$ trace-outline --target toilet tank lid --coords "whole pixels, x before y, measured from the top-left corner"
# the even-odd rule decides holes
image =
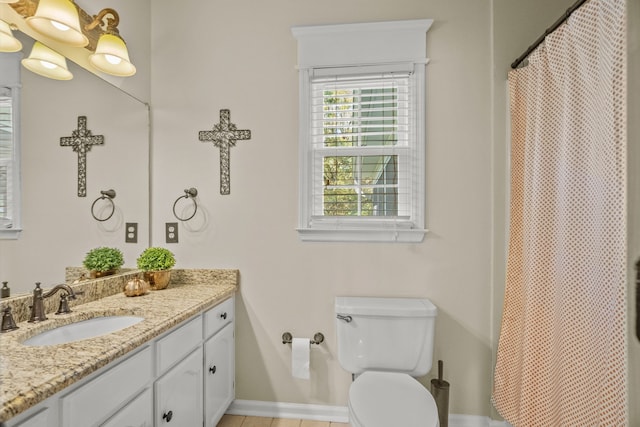
[[[428,299],[408,298],[365,297],[335,297],[335,309],[336,313],[341,314],[379,316],[400,317],[435,317],[437,313],[437,309],[433,303]]]

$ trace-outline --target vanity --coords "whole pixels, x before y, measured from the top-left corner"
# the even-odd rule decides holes
[[[0,335],[0,422],[9,427],[163,426],[215,426],[235,397],[234,386],[235,368],[234,363],[235,347],[234,343],[235,297],[238,270],[184,270],[173,276],[169,288],[138,297],[127,297],[121,292],[72,306],[72,313],[59,316],[47,312],[48,320],[36,323],[18,322],[20,328]],[[139,322],[111,333],[87,339],[54,345],[25,345],[24,341],[47,330],[60,326],[106,316],[132,316],[143,318]],[[123,284],[137,272],[122,275]]]

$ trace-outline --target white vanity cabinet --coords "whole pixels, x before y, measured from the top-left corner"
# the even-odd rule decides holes
[[[113,362],[95,373],[42,402],[7,422],[5,427],[139,427],[166,426],[188,427],[215,426],[235,397],[234,384],[235,373],[234,304],[234,296],[183,323],[135,350],[121,360]]]
[[[202,409],[203,401],[202,348],[199,347],[166,373],[163,377],[156,381],[154,388],[156,405],[155,426],[202,426],[203,413]]]

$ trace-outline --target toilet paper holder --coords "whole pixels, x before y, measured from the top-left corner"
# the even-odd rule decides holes
[[[321,344],[324,340],[324,336],[322,333],[318,332],[314,335],[313,340],[310,341],[310,344]],[[288,344],[292,343],[293,337],[291,333],[289,332],[284,332],[282,335],[282,343],[284,344]]]

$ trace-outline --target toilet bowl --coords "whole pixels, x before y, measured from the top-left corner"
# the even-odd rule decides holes
[[[351,427],[439,427],[437,407],[435,401],[429,391],[415,379],[407,374],[399,373],[369,371],[362,374],[353,382],[349,390],[349,399],[348,403],[349,417]]]

